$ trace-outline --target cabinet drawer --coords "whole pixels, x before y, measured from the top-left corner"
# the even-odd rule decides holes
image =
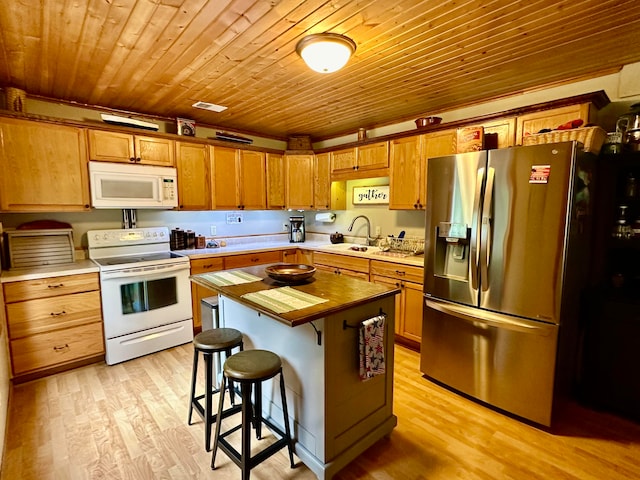
[[[401,280],[405,280],[422,284],[423,282],[423,267],[411,266],[397,263],[372,260],[371,263],[371,274],[394,278]]]
[[[224,257],[209,257],[211,258],[193,259],[190,260],[191,274],[193,275],[206,272],[213,271],[224,270]]]
[[[100,293],[96,291],[77,294],[65,295],[47,299],[38,299],[15,303],[6,305],[9,334],[12,339],[59,329],[64,329],[90,323],[102,321]]]
[[[224,258],[225,269],[230,269],[256,265],[281,262],[282,260],[282,251],[270,251],[268,252],[264,252],[245,254],[230,256]]]
[[[104,353],[103,331],[101,321],[90,324],[53,332],[35,335],[10,341],[14,376],[30,371],[66,363],[83,358]]]
[[[329,254],[321,252],[314,252],[313,260],[315,264],[332,266],[330,267],[342,268],[369,274],[369,261],[368,259],[353,257],[345,255],[341,255]]]
[[[32,280],[3,283],[5,302],[7,303],[42,298],[47,298],[56,296],[91,291],[100,289],[98,273],[85,274],[53,277]]]

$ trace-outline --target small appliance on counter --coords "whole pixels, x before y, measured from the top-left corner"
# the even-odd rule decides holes
[[[300,243],[305,241],[305,220],[304,216],[290,216],[289,219],[289,241],[292,243]]]

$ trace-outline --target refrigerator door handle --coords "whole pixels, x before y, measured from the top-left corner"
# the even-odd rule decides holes
[[[471,237],[470,253],[473,260],[472,264],[470,265],[471,271],[471,285],[474,290],[478,290],[478,270],[480,255],[479,247],[480,243],[480,235],[481,231],[480,226],[480,215],[481,217],[480,205],[482,190],[482,185],[485,173],[485,168],[479,168],[477,172],[475,191],[472,214],[472,232],[475,232],[475,236]]]
[[[544,336],[548,336],[553,334],[556,326],[552,324],[548,324],[540,322],[520,320],[515,317],[507,315],[458,304],[455,304],[431,298],[425,298],[426,306],[445,314],[454,316],[472,323],[478,327],[484,326],[501,328]]]
[[[492,212],[491,208],[492,204],[493,190],[495,174],[495,168],[489,167],[487,171],[487,177],[482,213],[480,255],[482,260],[480,265],[481,269],[482,289],[484,291],[488,290],[490,283],[488,277],[488,269],[490,261],[492,233]]]

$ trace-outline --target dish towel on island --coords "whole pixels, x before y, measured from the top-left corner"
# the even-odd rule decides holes
[[[366,380],[376,375],[385,374],[384,339],[385,315],[380,315],[361,322],[359,329],[359,374],[361,380]]]

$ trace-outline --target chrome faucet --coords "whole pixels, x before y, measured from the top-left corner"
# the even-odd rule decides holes
[[[348,226],[348,230],[350,233],[353,229],[353,227],[355,222],[358,218],[362,218],[366,221],[367,225],[367,232],[366,245],[371,246],[375,245],[375,243],[377,239],[371,237],[370,232],[371,228],[370,221],[367,216],[363,215],[357,215],[352,221],[349,227]]]

